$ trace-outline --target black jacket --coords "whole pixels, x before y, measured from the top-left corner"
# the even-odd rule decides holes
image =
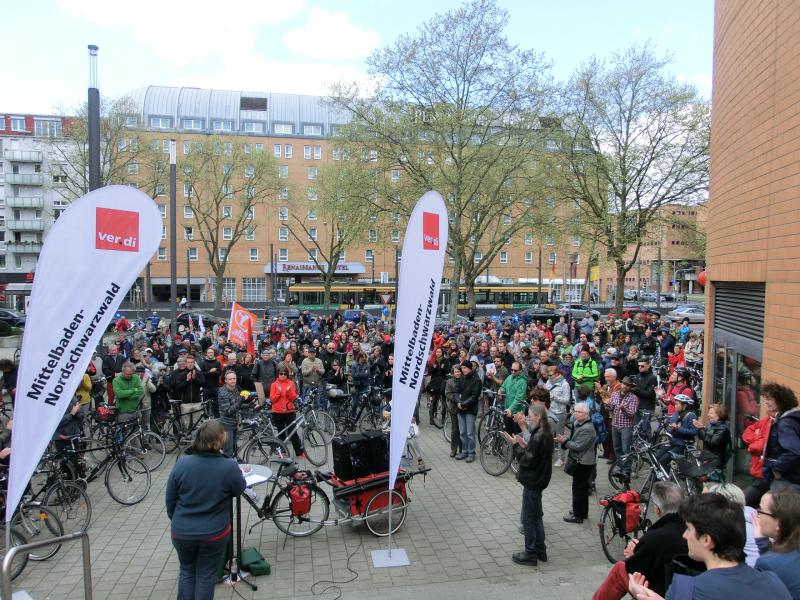
[[[704,448],[712,453],[717,457],[718,467],[724,467],[728,454],[728,449],[731,439],[730,432],[727,422],[719,421],[714,423],[710,423],[704,428],[698,429],[697,434],[698,438],[704,441]]]
[[[268,395],[270,387],[277,377],[277,371],[278,367],[274,360],[268,359],[267,361],[259,360],[254,366],[252,370],[251,377],[254,383],[259,381],[263,386],[265,391]]]
[[[646,577],[651,589],[660,595],[665,596],[665,568],[675,556],[688,554],[687,544],[683,537],[686,526],[677,514],[671,513],[663,516],[655,522],[639,540],[631,557],[625,560],[625,566],[627,573],[641,572]]]
[[[657,385],[657,378],[652,369],[646,373],[640,373],[637,378],[637,386],[633,393],[640,399],[639,410],[655,410],[655,389]]]
[[[479,405],[479,400],[482,389],[482,385],[480,380],[473,371],[470,375],[461,377],[460,394],[460,404],[464,407],[458,412],[477,414]]]
[[[109,354],[104,357],[102,361],[102,371],[104,376],[108,379],[112,379],[122,371],[122,365],[128,360],[121,354],[117,354],[116,356],[112,356]]]
[[[527,448],[516,451],[519,459],[519,469],[516,477],[518,482],[524,486],[539,491],[544,490],[549,484],[552,474],[552,461],[554,444],[552,435],[544,435],[541,429],[537,428],[531,435]]]
[[[202,358],[198,363],[198,365],[204,377],[204,385],[205,389],[214,390],[219,387],[219,378],[221,370],[220,362],[215,359]],[[210,373],[211,369],[216,369],[215,373]]]
[[[174,398],[182,400],[180,401],[185,404],[202,402],[202,395],[201,391],[204,383],[204,377],[201,371],[195,368],[195,375],[193,379],[187,381],[187,375],[190,373],[188,369],[180,369],[173,372],[171,381]]]

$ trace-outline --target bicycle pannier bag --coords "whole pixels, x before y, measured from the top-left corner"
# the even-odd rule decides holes
[[[304,484],[296,484],[289,490],[291,510],[293,516],[302,516],[310,513],[311,501],[310,488]]]

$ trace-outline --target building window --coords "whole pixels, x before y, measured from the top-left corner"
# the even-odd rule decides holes
[[[194,218],[194,215],[193,210],[191,205],[187,204],[185,204],[183,208],[183,214],[184,218],[189,219]]]
[[[399,230],[395,229],[394,228],[391,232],[391,242],[394,243],[399,243],[400,239]]]
[[[167,249],[164,247],[159,247],[157,253],[157,260],[160,261],[166,261],[167,259]]]
[[[508,262],[508,252],[506,251],[502,251],[499,253],[500,259],[500,263],[503,264],[507,264]]]
[[[399,182],[400,178],[400,170],[398,169],[391,169],[391,180],[394,184],[395,183]]]
[[[525,264],[532,264],[533,260],[533,252],[529,251],[526,251],[524,255],[524,260]]]
[[[546,208],[551,209],[555,208],[555,200],[553,196],[549,194],[546,198]]]
[[[251,241],[255,239],[255,232],[254,228],[251,226],[245,229],[245,239],[249,241]]]
[[[280,144],[274,144],[274,157],[279,158],[281,158],[282,154],[282,145]]]
[[[286,248],[279,248],[278,255],[278,260],[281,262],[286,262],[289,260],[288,253],[288,249]]]
[[[130,162],[127,167],[128,174],[131,175],[138,175],[139,171],[139,166],[137,162]]]
[[[259,249],[257,248],[250,248],[249,251],[249,258],[250,262],[258,262],[259,260]]]
[[[284,186],[279,189],[279,199],[283,199],[284,200],[288,199],[289,195],[288,188]]]
[[[503,224],[506,225],[511,225],[512,221],[512,215],[509,213],[507,213],[503,215]]]
[[[252,144],[246,143],[245,143],[243,147],[244,147],[244,153],[247,155],[252,154]]]
[[[307,197],[309,201],[316,201],[318,198],[318,193],[316,188],[311,188],[311,187],[307,189]]]
[[[305,145],[304,148],[304,159],[311,159],[311,146],[309,145]]]
[[[317,178],[317,171],[318,173],[317,167],[308,167],[307,172],[307,176],[309,180],[316,180]]]
[[[366,250],[365,251],[365,262],[371,263],[374,262],[374,252],[372,249],[368,249]]]
[[[182,120],[182,126],[184,130],[201,131],[203,126],[203,121],[200,119],[195,119],[187,118]]]
[[[159,211],[162,218],[162,219],[166,218],[167,214],[167,208],[166,204],[158,204]]]
[[[150,128],[155,129],[170,129],[172,125],[171,118],[165,117],[151,116],[149,121],[150,123]]]
[[[483,256],[481,251],[475,251],[473,256],[474,260],[474,263],[478,263],[482,260]]]
[[[284,123],[274,123],[273,128],[275,134],[290,135],[294,133],[292,124]]]
[[[285,158],[290,159],[292,158],[293,154],[293,149],[291,144],[285,144],[284,147],[284,154]]]
[[[246,165],[244,169],[244,176],[247,178],[253,178],[255,173],[255,169],[253,165]]]
[[[317,145],[315,145],[313,149],[313,156],[315,160],[320,160],[322,155],[322,153],[321,146]]]
[[[289,175],[288,166],[289,165],[279,165],[279,178],[283,179],[287,179]]]
[[[184,239],[187,240],[192,240],[194,239],[194,235],[193,226],[184,226]]]
[[[288,228],[284,226],[282,226],[281,228],[280,226],[278,233],[278,237],[279,241],[288,241],[289,235]]]
[[[182,145],[183,145],[183,154],[186,155],[190,154],[191,150],[191,142],[184,141]]]
[[[317,241],[317,229],[315,228],[309,228],[308,233],[308,237],[309,241]]]
[[[265,129],[263,122],[244,122],[244,131],[248,133],[260,133],[258,134],[264,133]]]
[[[162,224],[161,234],[161,238],[162,240],[166,240],[167,238],[167,230],[166,225]]]
[[[572,241],[573,246],[577,246],[576,247],[581,245],[581,239],[579,236],[575,236],[574,238],[573,236],[573,243]]]
[[[548,260],[549,264],[554,265],[557,263],[557,252],[553,251],[549,253],[549,255]]]
[[[25,119],[22,117],[11,117],[10,119],[11,131],[18,132],[26,132],[25,123]]]
[[[546,234],[545,241],[546,245],[551,246],[554,244],[554,239],[552,235],[548,234],[547,236]]]
[[[287,221],[288,219],[289,214],[288,207],[279,207],[278,212],[278,217],[280,221]]]
[[[396,223],[399,222],[400,218],[400,213],[396,211],[393,211],[391,214],[391,220]]]
[[[233,207],[229,205],[223,205],[222,215],[224,219],[231,219],[233,215]]]
[[[227,248],[220,248],[218,249],[219,259],[221,261],[226,261],[227,255]]]
[[[529,246],[533,245],[534,237],[532,233],[526,233],[524,239],[524,244]]]
[[[376,243],[378,239],[377,232],[375,229],[369,229],[368,232],[368,241],[372,243]]]
[[[185,198],[190,198],[194,196],[193,190],[192,186],[188,183],[184,183],[183,186],[183,194]]]
[[[233,130],[233,120],[212,120],[212,131],[222,131],[229,132]]]
[[[129,128],[134,128],[138,126],[138,117],[133,115],[128,115],[125,119],[125,126]]]
[[[34,132],[37,137],[43,137],[54,138],[61,137],[61,120],[42,120],[36,119],[34,122]]]
[[[5,269],[6,267],[6,256],[7,255],[3,254],[1,255],[0,256],[0,269]]]
[[[156,196],[165,196],[166,194],[166,184],[161,183],[157,183],[156,185],[155,192]]]
[[[322,125],[303,125],[303,135],[319,136],[323,135],[322,134]]]
[[[232,227],[223,227],[222,232],[222,239],[226,241],[228,241],[232,240],[233,235],[233,231]]]
[[[262,302],[266,301],[266,281],[264,277],[251,278],[245,277],[242,280],[242,302]]]
[[[332,159],[336,161],[340,160],[341,156],[341,150],[338,148],[333,148],[332,151]]]
[[[190,261],[195,262],[198,260],[198,249],[195,247],[192,247],[188,248],[188,257]]]
[[[315,261],[317,258],[317,249],[315,248],[310,248],[312,249],[308,249],[308,260],[311,261]]]
[[[307,219],[311,221],[313,221],[317,220],[317,215],[316,210],[312,209],[309,209],[307,215]]]

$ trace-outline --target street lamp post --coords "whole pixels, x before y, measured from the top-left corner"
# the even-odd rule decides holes
[[[191,278],[190,271],[190,250],[191,249],[187,248],[186,259],[187,270],[186,285],[186,290],[187,308],[191,302],[190,282]]]
[[[176,185],[176,140],[170,139],[169,154],[170,166],[169,170],[170,192],[170,290],[171,303],[170,310],[170,327],[173,337],[177,330],[177,265],[176,256],[177,252],[176,247],[177,230]]]
[[[100,98],[97,77],[97,60],[98,46],[89,44],[89,64],[88,113],[88,127],[89,191],[101,188],[100,153]]]

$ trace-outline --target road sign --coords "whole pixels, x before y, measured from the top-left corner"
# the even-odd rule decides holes
[[[383,304],[389,304],[391,300],[392,296],[391,294],[387,293],[383,294],[380,294],[381,299]]]
[[[388,306],[384,306],[382,310],[382,313],[383,315],[388,317],[390,312]]]

